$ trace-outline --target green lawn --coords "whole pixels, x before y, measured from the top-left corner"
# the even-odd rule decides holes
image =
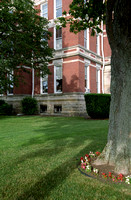
[[[90,151],[102,151],[106,143],[107,138],[108,124],[108,120],[88,120],[81,118],[39,117],[40,116],[31,117],[25,116],[23,117],[0,117],[0,200],[79,200],[126,200],[131,199],[131,185],[124,186],[120,184],[115,184],[104,183],[94,179],[86,177],[79,172],[77,168],[79,158]]]

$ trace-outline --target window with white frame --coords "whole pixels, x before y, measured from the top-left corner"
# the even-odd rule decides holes
[[[55,93],[61,93],[62,91],[62,66],[61,65],[59,66],[54,66],[54,89]]]
[[[97,66],[96,77],[97,91],[97,93],[100,93],[100,66]]]
[[[7,94],[9,95],[13,95],[14,86],[13,83],[13,72],[8,75],[9,79],[8,88]]]
[[[41,78],[41,94],[49,93],[48,92],[48,75],[43,78]]]
[[[55,27],[55,49],[58,50],[56,49],[61,49],[62,47],[62,28],[56,29]]]
[[[96,52],[99,56],[100,54],[100,35],[98,34],[96,34]]]
[[[86,93],[90,93],[89,82],[89,64],[85,64],[85,91]]]
[[[48,19],[48,3],[47,2],[41,5],[41,16],[47,19]]]
[[[84,32],[84,47],[87,49],[89,49],[89,29],[85,29]]]
[[[55,7],[54,18],[61,17],[62,15],[62,0],[54,0],[55,2]]]

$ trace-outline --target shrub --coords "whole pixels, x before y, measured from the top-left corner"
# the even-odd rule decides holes
[[[4,100],[0,100],[0,106],[1,106],[6,102]]]
[[[109,94],[85,94],[86,108],[88,115],[92,118],[109,118],[109,113],[110,105],[111,95]]]
[[[0,104],[0,115],[12,115],[13,110],[13,106],[6,103],[5,102],[1,104],[1,101]]]
[[[23,100],[21,101],[22,105],[22,112],[26,115],[32,115],[37,113],[38,111],[38,104],[36,99],[31,97],[27,97],[23,98]]]

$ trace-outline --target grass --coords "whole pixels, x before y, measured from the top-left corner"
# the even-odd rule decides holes
[[[91,151],[102,151],[106,143],[108,126],[108,120],[88,120],[81,118],[39,117],[40,116],[31,117],[26,116],[22,117],[0,117],[0,200],[78,200],[126,200],[131,199],[130,187],[119,184],[114,184],[104,183],[94,179],[88,178],[80,173],[77,168],[79,160],[78,159]]]

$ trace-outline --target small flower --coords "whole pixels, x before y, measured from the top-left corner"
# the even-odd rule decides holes
[[[87,165],[86,167],[86,171],[89,172],[91,172],[91,165]]]
[[[102,153],[99,152],[95,152],[95,155],[98,156]]]
[[[91,157],[95,157],[95,154],[94,153],[90,151],[89,156]]]
[[[80,158],[81,162],[82,164],[83,162],[83,157]]]
[[[95,168],[93,168],[93,172],[96,174],[98,174],[99,170]]]
[[[111,178],[112,178],[112,173],[110,171],[108,177]]]
[[[107,177],[108,176],[104,173],[102,173],[102,177],[106,179]]]

